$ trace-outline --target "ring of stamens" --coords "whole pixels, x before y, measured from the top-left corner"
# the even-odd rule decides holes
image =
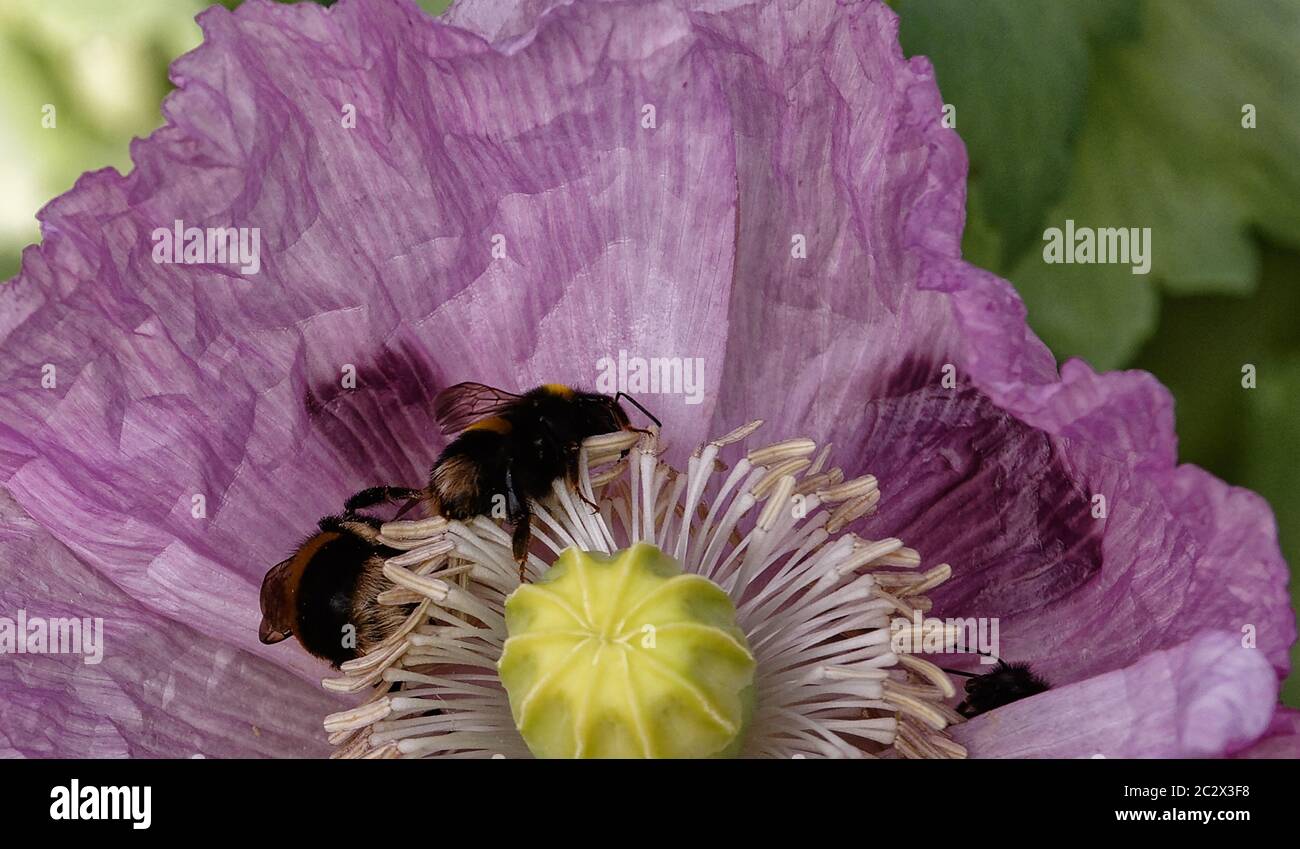
[[[944,732],[961,717],[945,703],[956,692],[948,676],[931,661],[891,651],[890,618],[930,611],[928,593],[952,574],[946,563],[921,572],[921,555],[898,539],[867,540],[843,529],[876,509],[881,496],[876,479],[869,475],[846,480],[841,470],[827,467],[830,450],[807,439],[790,439],[749,451],[730,468],[719,459],[724,449],[749,437],[762,423],[753,422],[703,446],[691,456],[684,474],[663,462],[657,434],[614,433],[588,439],[581,449],[577,493],[558,480],[550,497],[533,505],[535,546],[524,569],[534,579],[551,565],[537,551],[556,556],[568,546],[608,553],[647,541],[728,591],[757,662],[754,712],[742,756],[963,758],[966,752]],[[504,600],[520,584],[508,530],[482,516],[463,522],[438,517],[384,524],[379,541],[404,553],[388,560],[384,572],[395,586],[380,596],[381,604],[417,604],[401,629],[368,654],[342,665],[342,676],[322,682],[330,691],[371,694],[364,703],[324,719],[335,757],[529,757],[496,671],[505,638]]]

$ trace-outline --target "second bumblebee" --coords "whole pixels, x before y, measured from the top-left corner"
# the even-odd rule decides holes
[[[518,395],[479,383],[466,382],[445,389],[435,398],[435,417],[443,434],[456,436],[433,465],[426,490],[377,487],[362,491],[347,502],[351,511],[381,502],[414,497],[425,499],[430,511],[458,521],[492,513],[500,506],[513,529],[512,552],[522,574],[531,536],[531,510],[528,502],[546,497],[555,479],[563,479],[576,488],[581,443],[589,437],[621,430],[634,430],[618,399],[626,398],[658,425],[658,421],[624,392],[614,396],[578,390],[562,384],[545,384]]]

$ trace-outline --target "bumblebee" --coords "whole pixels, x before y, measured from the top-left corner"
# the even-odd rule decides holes
[[[963,717],[970,718],[1050,689],[1050,684],[1034,672],[1027,663],[1010,663],[998,658],[997,666],[990,672],[980,675],[952,670],[947,670],[968,677],[964,689],[966,698],[955,708]]]
[[[444,389],[434,399],[434,415],[443,435],[456,435],[433,465],[426,490],[382,486],[362,491],[347,502],[348,510],[358,510],[386,501],[417,497],[425,501],[431,513],[462,521],[478,515],[502,515],[513,528],[512,551],[522,578],[531,538],[531,501],[546,497],[556,479],[564,479],[576,489],[580,446],[587,437],[622,430],[635,430],[619,402],[624,397],[658,426],[660,421],[626,393],[611,395],[581,391],[562,384],[545,384],[519,395],[479,383],[465,382]]]
[[[271,568],[264,578],[260,591],[261,622],[258,635],[263,644],[274,644],[294,635],[305,650],[337,667],[347,660],[363,655],[394,633],[410,614],[411,606],[378,604],[377,596],[394,585],[382,574],[384,559],[402,553],[377,542],[380,520],[345,509],[344,514],[320,518],[317,531],[300,544],[293,555]]]

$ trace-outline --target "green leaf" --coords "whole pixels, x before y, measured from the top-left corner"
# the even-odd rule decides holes
[[[1300,608],[1300,487],[1296,487],[1296,470],[1300,468],[1300,428],[1296,421],[1296,412],[1300,407],[1300,354],[1272,357],[1258,365],[1257,389],[1249,391],[1243,445],[1244,460],[1242,477],[1250,487],[1266,497],[1275,511],[1283,552],[1292,568],[1291,585],[1293,608]],[[1292,647],[1292,673],[1284,686],[1283,697],[1288,704],[1300,706],[1300,642]]]
[[[1148,280],[1132,279],[1127,267],[1098,265],[1065,269],[1044,265],[1037,247],[1029,249],[1014,266],[1011,277],[1030,307],[1029,320],[1059,355],[1083,355],[1099,366],[1120,366],[1151,330],[1153,314],[1115,323],[1116,304],[1137,301],[1133,288],[1159,286],[1176,293],[1249,293],[1255,284],[1259,260],[1251,234],[1256,230],[1280,242],[1300,246],[1300,126],[1300,50],[1300,7],[1286,0],[1242,4],[1225,0],[1152,0],[1144,5],[1141,40],[1100,50],[1090,83],[1087,111],[1068,190],[1047,219],[1047,226],[1062,226],[1067,218],[1087,227],[1150,227],[1153,265]],[[1256,129],[1242,127],[1244,104],[1256,107]]]
[[[1097,43],[1112,43],[1129,38],[1140,29],[1142,5],[1152,0],[1091,0],[1087,3],[1071,4],[1077,6],[1076,13],[1085,26],[1089,36]]]
[[[962,241],[962,254],[965,261],[982,268],[997,269],[1002,266],[1003,242],[1001,234],[979,211],[981,207],[980,185],[972,184],[968,186],[967,201],[967,218]]]
[[[1218,295],[1166,298],[1158,329],[1134,364],[1152,372],[1173,392],[1176,402],[1180,460],[1197,464],[1230,483],[1252,489],[1267,499],[1275,512],[1283,554],[1293,569],[1291,588],[1296,605],[1300,605],[1300,490],[1294,479],[1300,464],[1300,336],[1296,331],[1296,316],[1300,314],[1300,253],[1264,247],[1258,288],[1253,298]],[[1284,692],[1289,704],[1300,705],[1300,675],[1293,673]],[[1242,367],[1248,364],[1255,366],[1256,389],[1242,387]],[[1300,654],[1293,654],[1293,665],[1300,668]]]
[[[1068,3],[1026,3],[1019,0],[898,0],[901,41],[906,55],[924,54],[932,61],[945,102],[956,108],[955,126],[967,146],[971,164],[969,218],[986,222],[1001,237],[1002,249],[994,268],[999,268],[1038,236],[1043,216],[1062,190],[1070,171],[1072,141],[1082,120],[1088,71],[1089,32],[1094,30],[1115,38],[1133,18],[1121,10],[1134,7],[1131,2],[1109,2],[1076,8]]]
[[[8,0],[0,5],[0,101],[0,152],[0,188],[0,286],[17,271],[19,250],[40,238],[35,212],[50,199],[68,190],[81,172],[108,166],[129,171],[128,143],[133,135],[146,135],[161,123],[159,104],[169,85],[164,74],[164,57],[177,56],[198,44],[201,34],[192,17],[204,7],[202,0],[144,0],[128,4],[90,4],[69,0]]]
[[[1154,331],[1159,316],[1159,296],[1147,277],[1133,274],[1130,265],[1046,264],[1040,248],[1036,248],[1011,270],[1010,277],[1026,304],[1031,326],[1059,357],[1076,356],[1084,358],[1096,369],[1107,370],[1121,367],[1131,360],[1144,340]]]
[[[1147,3],[1141,43],[1108,51],[1102,57],[1105,70],[1093,80],[1087,131],[1079,147],[1080,178],[1061,212],[1070,213],[1069,204],[1112,225],[1151,226],[1157,247],[1156,278],[1177,291],[1248,291],[1255,276],[1257,259],[1248,237],[1251,226],[1280,241],[1300,246],[1300,160],[1293,154],[1300,145],[1300,51],[1300,7],[1289,0],[1266,0],[1245,4],[1223,0],[1163,0]],[[1245,104],[1255,106],[1257,127],[1242,127]]]

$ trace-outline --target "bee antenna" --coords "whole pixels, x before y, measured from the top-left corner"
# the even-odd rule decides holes
[[[939,667],[942,671],[949,674],[970,677],[979,677],[980,673],[976,673]]]
[[[641,404],[635,398],[624,392],[621,391],[616,394],[614,399],[617,404],[620,398],[625,398],[629,401],[658,427],[663,428],[660,420],[652,414]]]
[[[983,673],[976,673],[950,669],[941,667],[942,671],[946,672],[950,674],[959,675],[969,677],[980,677]],[[989,657],[994,659],[1003,664],[1002,659],[989,652],[982,651],[977,649],[975,653],[985,657]]]

